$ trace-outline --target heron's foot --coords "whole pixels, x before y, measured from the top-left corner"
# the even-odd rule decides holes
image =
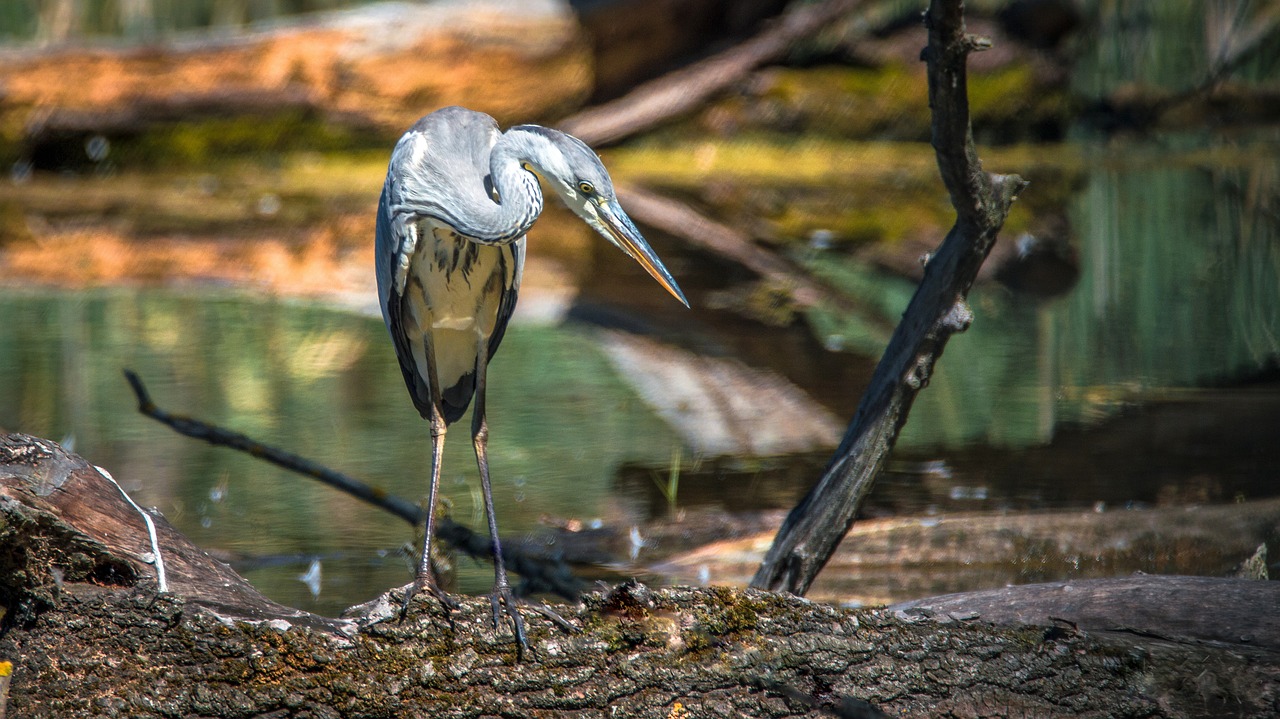
[[[414,582],[406,589],[400,613],[401,622],[407,615],[409,607],[414,598],[424,591],[428,593],[441,603],[447,613],[451,614],[460,607],[459,603],[448,595],[437,583],[432,574],[416,577]]]
[[[501,625],[501,615],[504,608],[511,623],[517,646],[517,661],[522,661],[526,653],[529,649],[527,641],[523,619],[518,610],[517,602],[507,582],[497,582],[494,587],[491,602],[494,629],[497,630]]]

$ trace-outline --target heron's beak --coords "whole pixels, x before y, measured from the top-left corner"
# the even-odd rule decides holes
[[[595,203],[598,209],[599,227],[603,234],[636,261],[661,285],[671,294],[688,308],[689,304],[676,282],[616,200]]]

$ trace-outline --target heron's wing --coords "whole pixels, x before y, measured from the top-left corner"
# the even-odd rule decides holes
[[[446,107],[424,116],[408,130],[398,143],[391,160],[398,184],[391,193],[392,207],[409,202],[418,215],[435,218],[452,227],[457,225],[451,218],[472,214],[493,205],[488,178],[491,149],[501,136],[496,120],[488,115],[458,107]]]
[[[504,290],[500,300],[494,330],[489,340],[488,355],[491,359],[502,340],[508,323],[514,311],[521,281],[525,254],[526,238],[522,237],[504,248],[503,259],[503,271],[507,273],[504,279]]]
[[[410,263],[416,249],[419,238],[416,224],[391,215],[389,199],[389,187],[384,187],[377,214],[375,236],[376,274],[380,304],[384,320],[392,339],[405,382],[415,406],[423,418],[430,419],[432,401],[429,387],[415,367],[413,353],[404,327],[405,299]]]

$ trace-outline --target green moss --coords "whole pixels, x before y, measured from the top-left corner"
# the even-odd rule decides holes
[[[767,73],[767,86],[758,96],[748,99],[734,97],[717,105],[714,114],[732,119],[735,127],[795,131],[826,136],[925,141],[930,136],[930,117],[924,64],[890,64],[877,67],[836,66],[776,69]],[[1044,123],[1064,124],[1072,110],[1064,87],[1043,80],[1028,63],[1012,63],[987,72],[971,72],[968,79],[971,111],[976,131],[1004,143],[1034,136]]]
[[[113,141],[113,156],[119,164],[179,166],[205,165],[231,156],[286,152],[304,150],[323,152],[344,150],[367,145],[376,140],[385,144],[385,138],[360,136],[351,129],[330,124],[314,113],[303,110],[287,110],[264,116],[248,115],[220,118],[191,119],[156,126],[138,135]]]
[[[993,127],[998,127],[1006,130],[1004,141],[1019,139],[1026,136],[1029,128],[1045,122],[1066,123],[1072,110],[1065,87],[1049,85],[1037,78],[1031,64],[1015,63],[992,72],[971,74],[968,85],[970,109],[975,131],[981,134]]]
[[[818,187],[849,183],[855,186],[936,178],[936,163],[933,150],[927,143],[870,142],[814,137],[797,138],[787,133],[741,134],[730,140],[710,142],[640,143],[630,147],[611,150],[605,156],[605,161],[615,179],[669,187],[683,191],[702,190],[715,184],[718,192],[727,192],[737,185],[749,187]]]
[[[724,587],[714,587],[708,590],[714,599],[702,605],[696,610],[697,624],[696,630],[715,637],[721,637],[753,631],[757,628],[759,616],[768,608],[764,602],[736,590]],[[690,638],[685,638],[687,645]]]
[[[773,112],[799,123],[806,131],[849,137],[891,136],[901,138],[926,138],[928,134],[927,89],[915,69],[897,65],[879,68],[830,67],[780,70],[770,76],[775,80],[760,100],[775,105]]]

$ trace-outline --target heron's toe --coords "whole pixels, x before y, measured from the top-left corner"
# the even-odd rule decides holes
[[[411,604],[415,598],[424,593],[428,594],[437,600],[447,612],[451,613],[460,607],[459,602],[448,595],[436,582],[433,577],[429,576],[425,578],[419,577],[406,588],[400,612],[400,619],[403,620],[407,615]]]
[[[501,625],[501,617],[504,609],[511,624],[517,646],[518,659],[522,659],[529,649],[523,619],[519,612],[518,603],[509,586],[495,586],[494,591],[491,596],[491,602],[493,625],[496,631]]]

